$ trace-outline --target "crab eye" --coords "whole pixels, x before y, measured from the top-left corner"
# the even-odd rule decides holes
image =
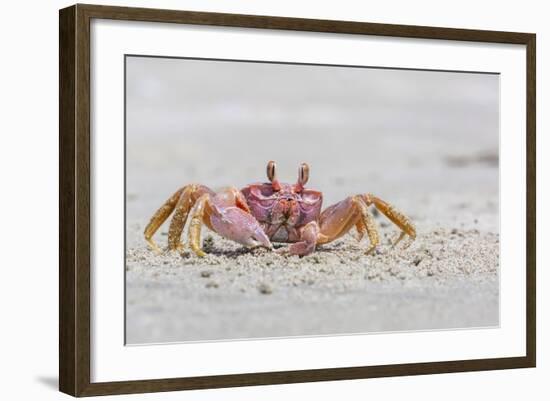
[[[276,165],[277,164],[273,161],[269,161],[267,165],[267,176],[270,182],[272,182],[274,179],[275,181],[276,173],[275,171]]]
[[[305,185],[307,182],[309,178],[309,167],[306,163],[302,163],[299,169],[299,182],[303,185]]]

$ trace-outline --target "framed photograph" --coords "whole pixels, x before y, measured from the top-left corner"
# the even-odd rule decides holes
[[[535,367],[535,34],[246,15],[82,5],[60,10],[60,391],[76,396],[148,392],[531,367]]]

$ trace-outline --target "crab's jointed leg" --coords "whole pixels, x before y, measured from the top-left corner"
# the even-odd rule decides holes
[[[371,245],[367,252],[373,251],[379,242],[379,237],[375,221],[363,199],[359,196],[352,196],[328,208],[321,214],[319,224],[315,221],[310,222],[300,231],[300,241],[290,245],[289,250],[291,254],[303,256],[310,254],[314,251],[317,244],[322,244],[330,242],[340,237],[349,231],[353,227],[357,228],[359,235],[359,241],[366,233],[369,238]]]
[[[353,200],[360,212],[361,216],[359,220],[364,227],[365,230],[370,242],[370,246],[366,253],[369,254],[375,250],[380,241],[377,226],[373,215],[369,212],[368,207],[365,203],[362,198],[358,197],[354,197]]]
[[[204,195],[214,193],[208,188],[201,185],[188,185],[184,190],[176,206],[174,214],[170,223],[168,234],[168,246],[170,250],[182,250],[184,244],[180,241],[182,233],[186,223],[190,210],[200,197]]]
[[[409,235],[413,240],[416,236],[416,232],[414,226],[405,215],[386,202],[372,195],[369,194],[365,195],[357,195],[349,197],[342,201],[327,208],[320,216],[320,231],[317,243],[320,244],[331,242],[345,234],[354,227],[358,230],[358,240],[361,240],[365,234],[368,236],[370,243],[367,253],[374,251],[380,242],[377,225],[375,219],[367,208],[372,204],[400,228],[402,232],[400,236],[394,245],[402,239],[405,235]]]
[[[358,240],[361,240],[366,233],[371,244],[367,252],[368,253],[373,251],[379,243],[379,237],[376,223],[365,202],[360,195],[349,197],[340,202],[329,207],[320,215],[320,222],[321,234],[325,237],[319,239],[318,243],[321,244],[331,242],[345,234],[355,226],[358,232]]]
[[[144,231],[144,235],[146,240],[154,251],[161,253],[160,248],[152,238],[155,233],[162,224],[169,216],[173,211],[184,189],[185,188],[181,188],[172,195],[155,213],[150,220],[146,227]]]
[[[362,220],[358,220],[356,224],[357,236],[356,238],[359,243],[367,232],[366,226]]]
[[[201,230],[202,224],[204,217],[204,212],[205,206],[209,197],[206,193],[205,195],[201,196],[194,206],[191,217],[188,230],[189,242],[190,247],[198,256],[202,257],[207,254],[200,248],[201,242]]]
[[[413,241],[416,237],[416,230],[414,225],[407,216],[385,201],[371,194],[366,194],[361,196],[369,207],[373,203],[376,208],[388,218],[402,230],[398,238],[393,244],[395,247],[407,234]]]
[[[196,184],[192,184],[184,187],[175,192],[157,211],[150,220],[144,231],[144,235],[146,240],[154,251],[161,253],[160,248],[153,239],[154,234],[175,209],[174,216],[170,224],[168,238],[168,245],[170,250],[181,249],[182,245],[180,241],[181,234],[187,218],[189,211],[200,195],[213,192],[205,186]]]

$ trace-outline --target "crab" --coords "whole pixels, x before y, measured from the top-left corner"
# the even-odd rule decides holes
[[[372,205],[396,225],[401,231],[393,246],[400,242],[407,234],[413,242],[416,237],[416,228],[409,218],[387,202],[371,194],[359,194],[351,196],[322,210],[323,192],[305,187],[309,177],[309,166],[305,163],[300,164],[297,182],[293,184],[282,183],[277,179],[275,162],[271,161],[267,165],[267,183],[253,183],[240,190],[233,186],[216,192],[201,184],[187,185],[177,190],[155,213],[146,227],[144,233],[145,239],[154,251],[161,253],[160,249],[153,239],[154,234],[169,216],[173,213],[168,232],[168,250],[184,250],[184,244],[181,240],[183,230],[188,220],[188,239],[190,249],[200,257],[207,255],[201,247],[201,229],[204,225],[221,236],[250,248],[261,247],[273,250],[273,243],[287,243],[291,245],[276,251],[302,256],[308,255],[315,251],[317,246],[334,241],[355,228],[358,234],[358,242],[367,234],[370,244],[364,253],[369,254],[374,252],[381,241],[375,220],[368,207]]]

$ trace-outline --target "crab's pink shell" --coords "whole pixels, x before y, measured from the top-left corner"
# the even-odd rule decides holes
[[[298,230],[309,222],[318,220],[322,206],[322,193],[318,191],[309,189],[304,189],[297,191],[295,185],[285,184],[280,184],[281,189],[276,192],[271,183],[259,183],[249,185],[241,190],[246,200],[252,214],[264,227],[269,238],[275,241],[284,242],[292,242],[296,240],[298,235]]]

